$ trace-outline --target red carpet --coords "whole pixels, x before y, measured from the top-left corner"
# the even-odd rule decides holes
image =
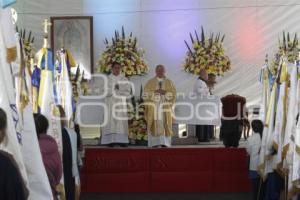
[[[85,158],[85,166],[82,172],[82,188],[83,192],[175,192],[250,192],[250,183],[248,179],[247,160],[245,149],[206,148],[173,148],[151,149],[144,148],[130,149],[87,148]]]

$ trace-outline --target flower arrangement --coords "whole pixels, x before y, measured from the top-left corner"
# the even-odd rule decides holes
[[[64,66],[67,68],[70,82],[72,86],[72,93],[74,102],[73,103],[77,104],[79,96],[82,95],[86,95],[86,91],[89,89],[85,87],[89,85],[86,85],[87,81],[85,78],[85,71],[81,69],[79,65],[78,66],[71,52],[67,49],[61,48],[56,52],[55,63],[55,80],[60,80],[60,78],[62,74],[62,67]],[[64,56],[65,61],[61,59],[63,54]],[[59,82],[61,81],[58,81],[59,84],[63,84]]]
[[[128,38],[126,38],[124,27],[122,27],[122,32],[121,37],[118,31],[115,31],[115,35],[112,39],[112,41],[110,44],[106,38],[105,41],[106,49],[101,56],[100,60],[98,61],[99,69],[100,73],[110,74],[111,70],[112,63],[116,62],[120,64],[122,68],[122,71],[127,78],[134,75],[145,75],[148,71],[148,67],[145,61],[144,54],[146,53],[142,50],[137,48],[137,38],[133,36],[132,31]]]
[[[185,40],[186,47],[187,45],[188,51],[183,66],[185,71],[189,72],[198,76],[201,70],[202,69],[206,69],[209,74],[213,74],[217,76],[223,75],[226,72],[230,70],[230,66],[231,64],[229,58],[225,55],[225,51],[223,45],[223,43],[225,36],[224,34],[221,38],[220,33],[215,37],[212,33],[209,38],[205,36],[204,30],[202,26],[201,29],[201,40],[200,40],[196,30],[195,33],[196,38],[195,40],[190,32],[190,37],[192,44],[192,49],[189,45]]]
[[[81,74],[80,69],[80,68],[81,67],[77,66],[76,73],[70,73],[70,79],[72,86],[73,97],[76,104],[78,103],[78,99],[80,95],[84,95],[83,96],[87,95],[87,92],[89,88],[87,80],[84,78],[85,74],[84,70]]]
[[[30,97],[33,95],[30,95],[31,88],[28,88],[28,86],[26,80],[27,74],[29,78],[32,74],[32,69],[31,69],[35,52],[34,45],[34,37],[32,37],[32,33],[30,30],[28,37],[27,37],[25,28],[20,30],[16,26],[16,32],[18,33],[19,37],[19,41],[18,41],[20,46],[19,53],[20,65],[18,71],[18,80],[17,78],[18,84],[20,89],[16,95],[17,95],[19,100],[18,102],[21,113],[23,115],[24,110],[30,101]]]
[[[16,32],[18,32],[20,37],[21,43],[23,47],[24,51],[24,58],[27,65],[28,66],[32,65],[31,64],[31,59],[33,59],[35,54],[34,42],[34,38],[31,31],[30,30],[27,38],[26,33],[26,29],[21,29],[19,30],[17,26],[16,28]]]
[[[282,56],[286,57],[288,62],[294,63],[298,58],[300,49],[298,45],[298,40],[296,32],[293,39],[290,38],[290,33],[285,34],[284,30],[283,32],[282,43],[279,38],[279,44],[278,51],[275,55],[275,57],[273,61],[272,60],[271,68],[272,74],[276,74],[276,70],[279,69],[280,61],[280,59]]]
[[[142,85],[141,88],[141,94],[139,98],[133,97],[131,98],[132,107],[128,109],[130,111],[128,112],[129,118],[129,138],[136,141],[137,144],[142,143],[148,141],[147,126],[146,119],[145,121],[144,115],[145,107],[143,106],[142,91]]]
[[[284,55],[286,56],[288,61],[291,62],[293,62],[298,59],[298,55],[299,51],[297,34],[295,33],[293,41],[292,39],[291,41],[290,36],[289,31],[286,36],[284,31],[283,33],[283,37],[282,44],[279,38],[279,49],[278,54],[280,55]]]

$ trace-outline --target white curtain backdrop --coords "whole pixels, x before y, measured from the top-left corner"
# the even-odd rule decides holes
[[[138,38],[139,46],[146,50],[146,56],[151,70],[148,76],[142,78],[138,77],[131,79],[136,83],[138,93],[141,85],[154,74],[154,69],[157,64],[165,64],[168,77],[174,81],[179,92],[190,92],[196,77],[187,73],[182,70],[182,63],[187,49],[183,40],[189,41],[189,32],[196,30],[200,31],[202,25],[208,34],[212,32],[216,33],[220,32],[226,34],[225,43],[226,51],[232,62],[232,70],[219,79],[214,93],[221,96],[233,93],[247,97],[248,105],[258,103],[260,97],[258,84],[260,67],[264,64],[265,55],[269,53],[269,58],[273,57],[277,47],[278,39],[282,34],[283,30],[293,33],[300,32],[300,4],[299,0],[50,0],[17,0],[15,7],[19,14],[18,26],[32,30],[36,40],[36,48],[40,48],[42,44],[42,20],[53,16],[86,15],[94,17],[94,50],[95,64],[104,48],[103,41],[105,37],[111,38],[116,29],[120,30],[123,24],[127,33],[133,32]]]

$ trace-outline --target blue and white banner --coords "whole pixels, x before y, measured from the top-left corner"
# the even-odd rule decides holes
[[[0,6],[3,8],[5,8],[17,2],[15,1],[17,0],[0,0]]]

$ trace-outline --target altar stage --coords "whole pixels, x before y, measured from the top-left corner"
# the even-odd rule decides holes
[[[230,148],[202,146],[198,145],[196,146],[177,146],[169,148],[154,148],[140,147],[118,148],[94,147],[87,147],[85,153],[85,163],[81,173],[82,177],[82,192],[108,193],[160,192],[250,192],[250,182],[248,178],[248,170],[247,155],[244,148]]]

